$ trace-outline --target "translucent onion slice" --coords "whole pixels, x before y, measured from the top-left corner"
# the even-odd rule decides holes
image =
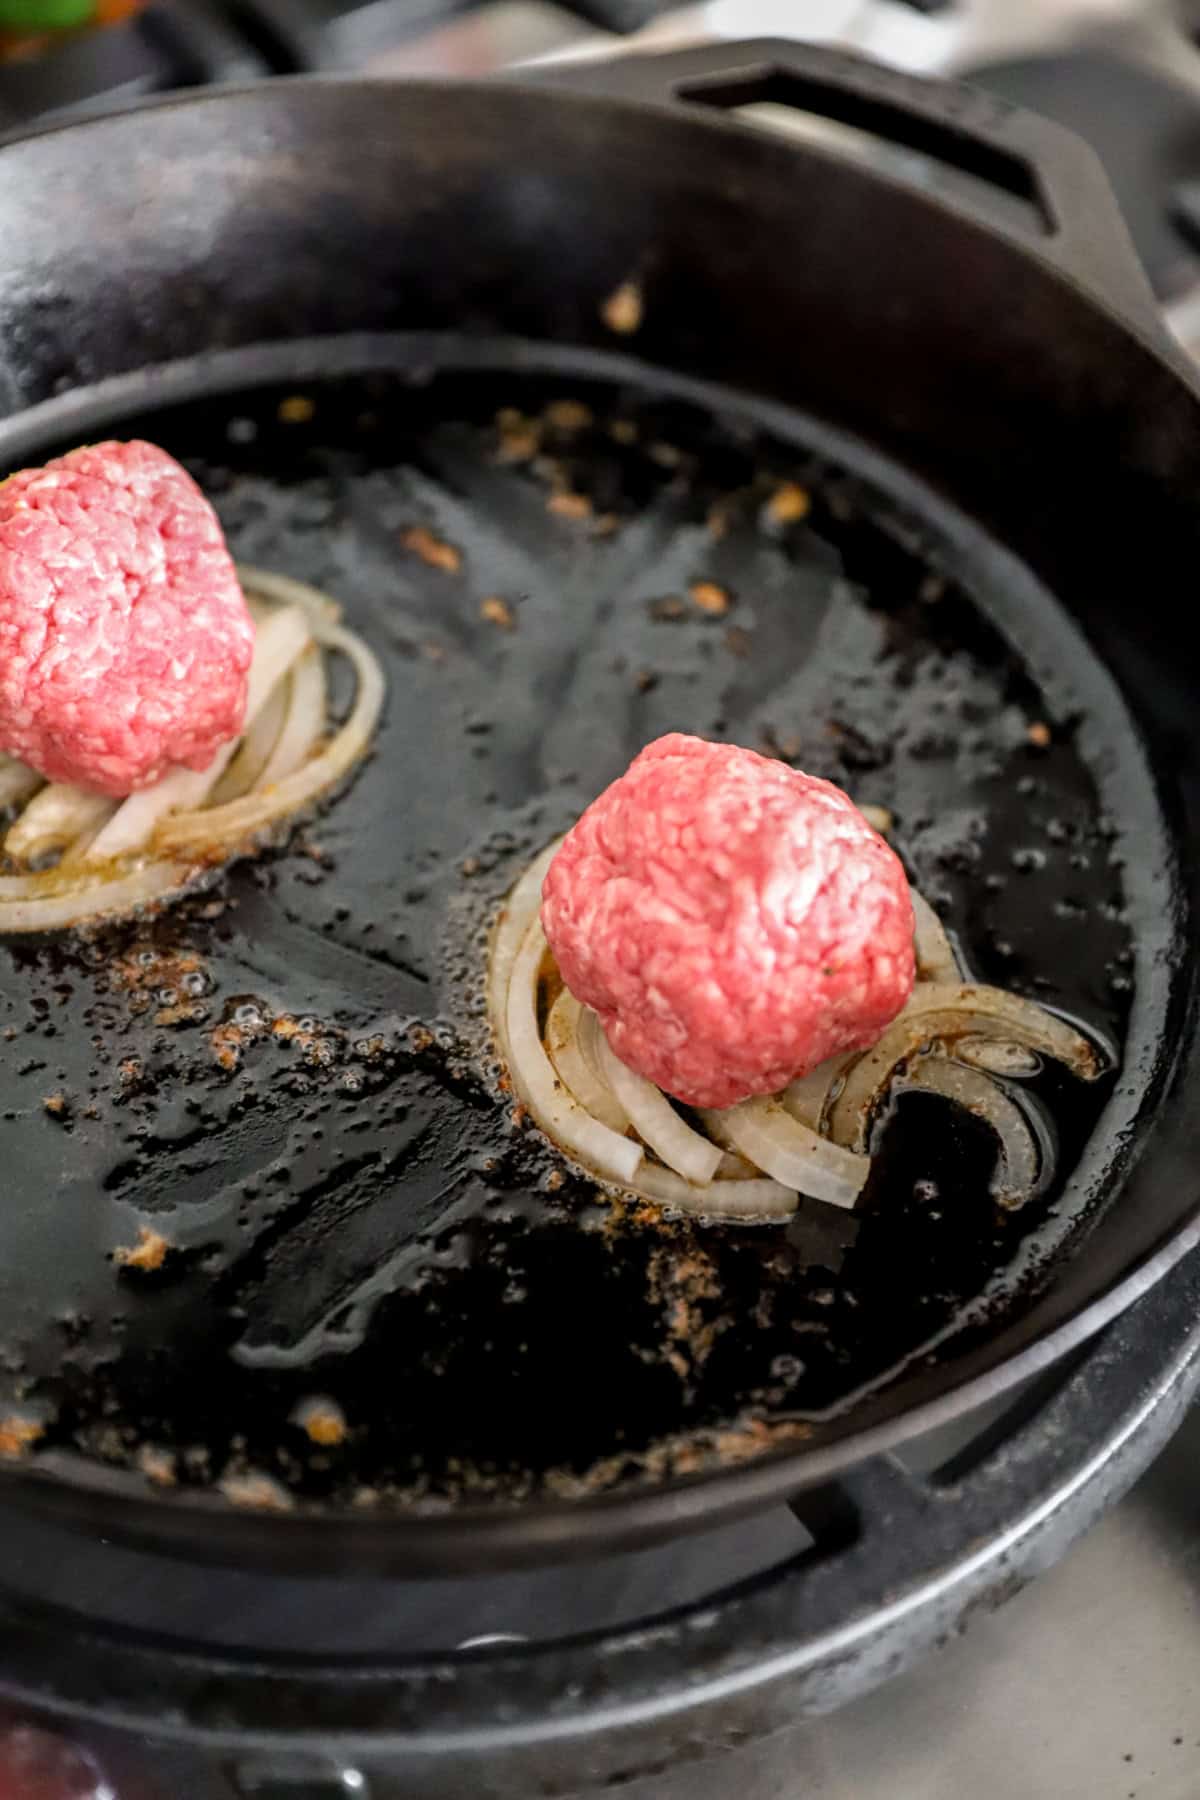
[[[359,683],[349,717],[321,751],[287,777],[223,806],[184,812],[164,820],[155,834],[155,847],[168,852],[202,851],[206,846],[241,843],[272,824],[303,809],[346,774],[368,747],[386,695],[382,666],[364,642],[351,633],[313,618],[310,632],[324,648],[341,653],[352,663]]]
[[[706,1111],[702,1116],[715,1135],[786,1187],[831,1204],[848,1208],[854,1206],[870,1171],[870,1157],[854,1154],[823,1138],[794,1119],[775,1098],[757,1098],[738,1103],[728,1109]]]
[[[266,601],[277,607],[299,607],[313,620],[329,624],[339,624],[343,611],[330,597],[309,584],[278,572],[266,570],[251,565],[239,564],[237,570],[240,581],[252,611],[263,612],[256,602]]]
[[[713,1182],[722,1157],[721,1149],[688,1126],[658,1087],[623,1063],[601,1031],[599,1046],[601,1065],[607,1084],[638,1134],[668,1168],[698,1186]]]
[[[606,1084],[597,1076],[590,1061],[584,1054],[579,1041],[580,1004],[564,986],[550,1011],[545,1028],[545,1046],[558,1075],[575,1099],[584,1110],[618,1133],[625,1134],[630,1120]]]
[[[1035,1003],[996,988],[933,983],[916,988],[908,1005],[877,1042],[848,1072],[844,1087],[832,1107],[828,1124],[833,1141],[859,1152],[867,1151],[873,1114],[899,1066],[926,1046],[939,1041],[954,1046],[962,1035],[1014,1042],[1063,1063],[1075,1076],[1089,1081],[1101,1074],[1101,1062],[1094,1047],[1079,1032]]]
[[[232,758],[238,739],[223,745],[203,771],[177,767],[153,785],[134,794],[124,801],[87,849],[86,860],[95,865],[145,848],[169,813],[197,808],[206,799]],[[253,725],[273,689],[311,641],[309,616],[296,606],[279,611],[259,625],[249,678],[243,730]],[[222,819],[233,807],[248,804],[245,800],[220,809],[208,809],[203,815],[209,823],[203,833],[181,841],[215,846],[231,840],[233,835],[222,828]]]
[[[1011,1097],[987,1074],[939,1057],[929,1056],[915,1059],[904,1075],[903,1088],[936,1094],[969,1111],[990,1126],[998,1140],[998,1157],[990,1188],[998,1203],[1008,1209],[1019,1208],[1031,1198],[1048,1173],[1047,1145],[1040,1147],[1027,1116]]]
[[[303,766],[322,736],[326,715],[326,681],[324,660],[320,650],[314,646],[303,653],[291,671],[288,681],[287,712],[283,728],[256,785],[260,790],[268,789]]]
[[[670,1170],[646,1161],[642,1165],[632,1186],[637,1194],[684,1213],[716,1221],[724,1219],[746,1221],[786,1218],[797,1210],[799,1195],[773,1180],[762,1178],[717,1180],[699,1187]]]
[[[510,1075],[521,1099],[525,1102],[539,1124],[568,1155],[575,1157],[589,1170],[613,1181],[629,1186],[643,1161],[643,1148],[632,1139],[623,1136],[582,1110],[558,1078],[542,1044],[538,1018],[538,979],[547,944],[536,913],[530,922],[512,968],[507,997],[506,1021]]]
[[[273,690],[258,717],[244,734],[234,756],[210,795],[212,805],[219,805],[240,797],[258,784],[281,732],[290,704],[290,686],[282,681]]]
[[[799,1077],[788,1085],[779,1097],[784,1107],[797,1122],[816,1132],[821,1131],[827,1105],[844,1071],[854,1059],[854,1053],[837,1055],[828,1059],[805,1076]]]
[[[889,808],[865,803],[857,808],[874,831],[886,837],[894,827],[895,819]]]
[[[914,945],[918,978],[923,982],[956,983],[962,979],[961,966],[943,923],[929,902],[914,888],[909,888],[914,914]]]
[[[509,992],[514,965],[530,926],[540,909],[542,882],[561,839],[547,846],[526,869],[502,905],[494,932],[489,967],[488,1003],[494,1033],[502,1053],[507,1053],[507,1013]]]
[[[72,843],[84,835],[95,831],[116,809],[116,804],[110,796],[69,783],[49,783],[34,795],[7,833],[4,842],[5,853],[15,862],[29,862]]]
[[[16,805],[35,793],[43,785],[45,778],[16,758],[0,752],[0,809]]]
[[[0,933],[52,930],[126,913],[184,890],[199,871],[185,862],[157,860],[106,880],[97,878],[93,871],[63,881],[56,869],[47,875],[0,878]]]
[[[1036,1075],[1042,1066],[1040,1057],[1033,1051],[1020,1044],[967,1034],[957,1040],[954,1047],[955,1060],[994,1075],[1021,1078]]]

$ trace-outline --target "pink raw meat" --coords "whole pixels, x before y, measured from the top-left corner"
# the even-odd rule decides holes
[[[21,471],[0,486],[0,746],[47,776],[120,796],[153,783],[173,764],[202,769],[241,726],[255,632],[216,514],[189,475],[162,449],[136,440],[83,447],[37,468]]]
[[[597,1010],[614,1051],[625,1063],[686,1103],[721,1108],[752,1095],[774,1092],[837,1052],[868,1047],[906,1003],[914,983],[913,916],[907,880],[898,858],[839,788],[746,750],[673,733],[652,743],[582,815],[551,862],[543,887],[542,922],[565,982],[576,998]]]

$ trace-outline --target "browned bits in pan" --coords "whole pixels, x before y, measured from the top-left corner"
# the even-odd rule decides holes
[[[1048,748],[1052,740],[1051,729],[1047,723],[1041,720],[1032,722],[1028,725],[1026,734],[1029,744],[1035,748],[1042,749]]]
[[[616,419],[609,424],[608,433],[613,441],[621,445],[628,446],[637,442],[639,435],[639,427],[635,421],[627,419]]]
[[[700,580],[691,584],[689,594],[693,604],[709,615],[722,616],[729,611],[731,604],[730,596],[726,590],[712,581]]]
[[[765,507],[765,516],[770,523],[779,526],[798,522],[807,517],[811,509],[811,498],[807,489],[794,482],[785,482],[777,488]]]
[[[233,1505],[250,1509],[281,1512],[292,1510],[294,1503],[288,1491],[270,1475],[249,1469],[245,1473],[227,1474],[218,1484],[221,1492]]]
[[[547,509],[557,516],[572,519],[584,519],[590,517],[592,510],[592,502],[587,495],[570,492],[560,492],[551,495],[547,501]]]
[[[136,1247],[119,1247],[113,1254],[113,1259],[120,1267],[150,1273],[160,1270],[173,1247],[168,1239],[156,1230],[146,1226],[140,1226]]]
[[[512,608],[506,600],[497,595],[491,595],[484,598],[480,606],[480,615],[483,620],[510,632],[516,628],[516,617]]]
[[[730,508],[727,502],[717,502],[709,508],[706,518],[706,527],[710,537],[715,541],[720,541],[728,534],[731,524]]]
[[[277,416],[280,422],[286,424],[303,424],[311,421],[315,413],[315,405],[311,397],[300,395],[294,395],[282,399],[277,410]]]
[[[499,438],[495,459],[502,464],[517,464],[529,461],[537,455],[541,444],[541,425],[515,408],[506,407],[500,409],[495,417]]]
[[[545,408],[544,419],[546,424],[554,430],[569,434],[585,430],[593,424],[593,415],[591,409],[583,403],[572,399],[563,399],[551,403]]]
[[[69,1110],[69,1104],[66,1096],[61,1092],[53,1092],[43,1097],[43,1107],[46,1113],[57,1119],[65,1119]]]
[[[18,1415],[0,1417],[0,1459],[16,1460],[27,1454],[32,1447],[44,1434],[44,1425],[38,1420]]]
[[[137,1453],[137,1466],[145,1478],[156,1486],[171,1487],[176,1485],[178,1477],[174,1455],[169,1450],[145,1444]]]
[[[644,311],[644,297],[640,283],[631,278],[620,284],[607,298],[600,309],[602,320],[609,330],[620,335],[632,335],[638,331],[643,321]]]
[[[688,610],[686,602],[678,595],[667,595],[648,602],[648,611],[653,619],[660,622],[673,622],[685,618]]]
[[[348,1437],[348,1427],[344,1414],[335,1401],[325,1396],[316,1396],[301,1402],[292,1414],[292,1421],[302,1429],[313,1444],[323,1448],[337,1447]]]
[[[403,547],[411,553],[417,556],[429,566],[450,573],[458,573],[462,564],[461,553],[456,547],[440,539],[427,526],[417,525],[403,530],[400,541]]]
[[[231,1074],[240,1066],[243,1049],[248,1040],[248,1035],[244,1027],[234,1021],[227,1021],[213,1028],[209,1040],[214,1058],[220,1067]]]

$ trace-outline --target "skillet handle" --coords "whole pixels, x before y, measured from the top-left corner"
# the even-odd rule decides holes
[[[1033,249],[1159,341],[1167,339],[1156,302],[1098,157],[1082,139],[1055,123],[966,84],[914,77],[870,60],[825,47],[764,39],[663,53],[640,53],[609,60],[542,65],[535,78],[577,91],[660,104],[694,104],[729,111],[769,102],[844,124],[976,178],[971,200],[956,202],[984,214],[987,224]],[[1007,206],[988,207],[983,183],[1007,196]]]

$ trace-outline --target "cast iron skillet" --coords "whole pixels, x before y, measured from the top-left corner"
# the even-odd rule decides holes
[[[576,73],[574,87],[294,82],[175,102],[28,139],[0,153],[1,460],[9,468],[100,433],[153,435],[188,460],[220,508],[236,554],[327,585],[387,662],[391,701],[373,760],[300,837],[155,922],[3,951],[0,1030],[0,1376],[9,1449],[32,1420],[42,1437],[2,1468],[6,1503],[201,1556],[436,1570],[588,1553],[749,1511],[995,1395],[1099,1329],[1197,1240],[1195,1046],[1191,1025],[1198,768],[1191,627],[1200,442],[1194,385],[1168,344],[1091,155],[1059,132],[967,91],[920,84],[829,53],[761,45]],[[1041,995],[1122,1047],[1098,1091],[1042,1083],[1061,1135],[1063,1180],[1030,1216],[1001,1225],[986,1197],[989,1141],[924,1098],[900,1103],[861,1219],[806,1207],[788,1232],[698,1230],[613,1212],[555,1166],[497,1089],[478,997],[489,918],[521,866],[651,737],[674,726],[761,744],[896,810],[899,844],[983,977]],[[856,127],[855,148],[787,139],[727,115],[766,99]],[[809,517],[780,527],[763,507],[783,480],[811,494]],[[460,552],[450,569],[401,548],[414,524]],[[120,1266],[143,1228],[170,1244],[160,1269]],[[699,578],[730,596],[722,617],[687,599]],[[622,321],[604,303],[630,283],[641,301]]]

